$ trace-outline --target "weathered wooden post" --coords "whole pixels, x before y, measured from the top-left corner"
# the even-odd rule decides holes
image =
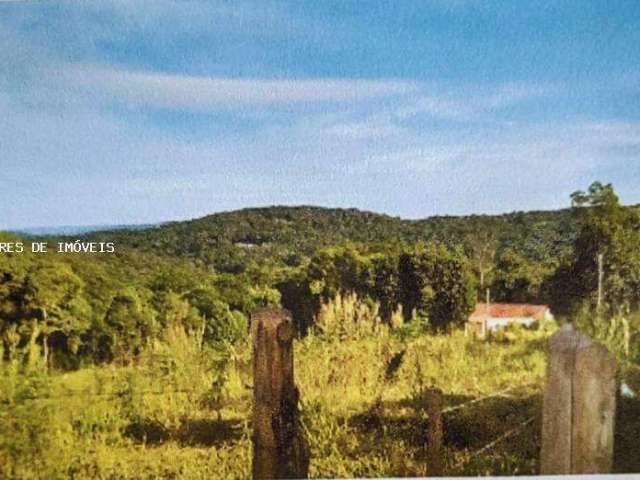
[[[308,445],[298,429],[298,391],[294,382],[293,345],[295,330],[291,315],[287,310],[269,309],[255,313],[252,318],[254,392],[253,419],[253,479],[307,478],[309,461]]]
[[[590,339],[587,335],[574,329],[571,324],[566,324],[550,338],[548,348],[548,360],[546,386],[544,394],[541,457],[541,474],[573,474],[610,473],[612,469],[615,404],[615,382],[616,362],[606,348]]]
[[[443,430],[442,415],[443,399],[442,392],[438,389],[431,389],[426,392],[426,402],[428,418],[427,441],[427,476],[442,476],[442,450]]]

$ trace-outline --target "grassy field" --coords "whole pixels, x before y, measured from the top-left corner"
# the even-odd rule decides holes
[[[301,393],[302,424],[311,447],[311,477],[358,477],[427,475],[425,456],[426,416],[424,410],[424,389],[435,387],[443,390],[447,407],[461,407],[444,414],[445,473],[449,475],[513,475],[537,473],[542,389],[545,367],[544,345],[551,330],[513,332],[487,342],[466,338],[460,330],[443,336],[379,330],[376,334],[357,338],[330,338],[313,334],[295,343],[296,380]],[[27,351],[2,365],[0,404],[0,478],[101,478],[105,479],[174,478],[246,478],[250,476],[251,447],[251,354],[249,344],[215,350],[201,348],[199,339],[176,328],[148,349],[135,365],[85,368],[71,373],[44,375],[39,355]],[[620,408],[627,421],[619,422],[618,443],[629,451],[640,427],[638,404],[626,402]],[[630,455],[618,455],[618,469],[640,471]],[[514,435],[490,445],[512,430]]]

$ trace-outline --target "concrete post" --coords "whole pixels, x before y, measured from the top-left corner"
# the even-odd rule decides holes
[[[613,443],[615,404],[615,384],[616,362],[606,348],[590,339],[587,335],[574,329],[571,324],[566,324],[549,339],[546,386],[544,396],[541,459],[541,474],[549,475],[564,474],[582,474],[611,473],[613,465]]]

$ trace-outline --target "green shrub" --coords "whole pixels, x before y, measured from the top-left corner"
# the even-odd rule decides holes
[[[370,335],[386,333],[387,328],[382,322],[379,315],[380,303],[370,300],[361,300],[356,293],[345,294],[338,292],[334,298],[322,303],[315,324],[317,329],[324,337],[343,340],[364,338]]]
[[[578,328],[599,342],[606,346],[615,357],[622,373],[634,364],[638,364],[640,360],[640,312],[632,313],[619,313],[609,316],[592,309],[585,303],[578,311],[574,322]]]
[[[206,340],[213,342],[223,342],[235,344],[246,338],[248,334],[248,319],[241,311],[230,310],[228,306],[220,305],[215,317],[206,322]]]

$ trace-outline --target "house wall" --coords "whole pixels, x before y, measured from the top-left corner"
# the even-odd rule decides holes
[[[510,324],[517,324],[529,327],[537,321],[531,317],[505,317],[503,318],[487,318],[487,329],[491,331],[500,328],[505,327]]]
[[[483,315],[471,316],[465,326],[465,330],[466,334],[473,334],[474,336],[483,337],[488,333],[508,326],[512,324],[521,325],[527,327],[531,327],[539,321],[549,321],[554,319],[554,317],[548,308],[544,313],[541,319],[529,316],[525,317],[487,317]]]

